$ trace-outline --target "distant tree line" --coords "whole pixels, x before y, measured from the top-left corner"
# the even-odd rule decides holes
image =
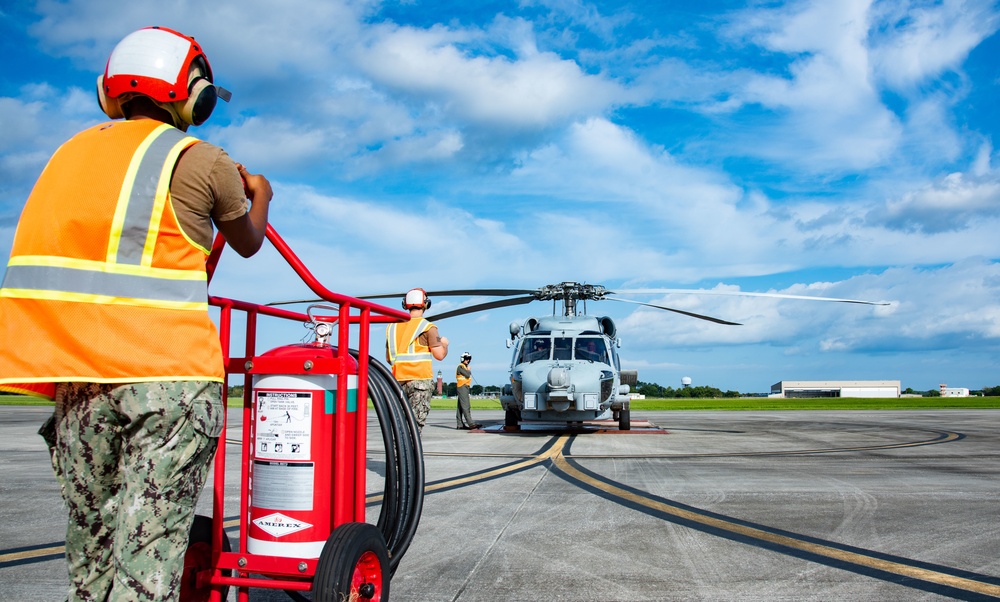
[[[990,387],[985,387],[980,390],[970,390],[970,395],[978,396],[980,395],[989,397],[1000,396],[1000,386],[994,386]],[[916,391],[908,387],[903,392],[903,394],[910,394],[921,395],[925,397],[940,397],[940,392],[939,388],[925,391]]]
[[[724,392],[717,388],[708,386],[683,387],[676,389],[669,387],[664,387],[655,383],[646,383],[639,380],[634,392],[641,394],[648,398],[734,398],[742,396],[738,391],[728,390]]]
[[[497,386],[484,386],[477,384],[473,384],[470,388],[470,394],[474,396],[495,394],[493,395],[500,396],[501,388]],[[445,395],[449,397],[457,397],[457,382],[451,382],[449,383],[444,383],[442,388]]]

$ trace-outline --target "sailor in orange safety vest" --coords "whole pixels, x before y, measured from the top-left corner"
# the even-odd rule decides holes
[[[467,352],[463,352],[460,358],[460,362],[456,368],[457,401],[456,414],[456,428],[470,430],[480,428],[483,424],[476,423],[472,420],[471,413],[471,402],[470,397],[472,378],[472,374],[470,366],[472,358],[471,353]]]
[[[80,132],[57,149],[34,186],[20,216],[0,294],[0,388],[54,398],[54,414],[42,429],[70,516],[65,543],[70,600],[175,600],[180,596],[182,571],[195,505],[206,478],[224,420],[222,348],[208,311],[206,262],[213,240],[213,222],[236,251],[247,258],[257,252],[265,236],[272,189],[265,177],[248,173],[222,150],[185,133],[189,126],[204,123],[220,97],[227,101],[230,93],[216,86],[206,55],[193,38],[165,28],[143,28],[123,38],[112,52],[96,87],[101,108],[112,120]]]
[[[434,390],[432,360],[443,360],[447,355],[449,342],[447,338],[440,336],[437,327],[423,317],[424,311],[431,306],[431,301],[423,289],[416,288],[408,291],[403,300],[403,308],[409,310],[411,318],[408,322],[388,324],[386,335],[386,359],[391,364],[394,377],[398,381],[412,408],[418,428],[422,431],[430,409],[430,401]]]

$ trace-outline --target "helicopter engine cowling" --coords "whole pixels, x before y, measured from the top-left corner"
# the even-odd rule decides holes
[[[601,331],[611,339],[615,338],[617,333],[617,329],[615,324],[613,320],[609,317],[600,317],[599,320],[601,328]]]

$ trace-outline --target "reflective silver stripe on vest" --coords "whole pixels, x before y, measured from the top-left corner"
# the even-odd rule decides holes
[[[398,354],[396,358],[396,363],[412,363],[432,360],[434,356],[430,353],[408,353],[404,354]]]
[[[395,359],[397,354],[396,341],[396,323],[392,323],[387,326],[387,343],[388,357],[390,364],[395,363]]]
[[[3,281],[3,288],[97,295],[121,298],[134,298],[168,302],[205,302],[207,298],[207,280],[182,280],[95,271],[61,267],[43,266],[8,265]]]
[[[149,231],[158,183],[167,157],[171,149],[188,135],[175,128],[167,128],[150,144],[142,158],[134,179],[124,221],[116,259],[117,264],[140,265]]]

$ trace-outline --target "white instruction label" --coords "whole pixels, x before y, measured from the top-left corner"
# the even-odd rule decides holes
[[[311,441],[313,394],[307,391],[267,391],[256,391],[255,457],[259,459],[274,460],[311,461]]]

